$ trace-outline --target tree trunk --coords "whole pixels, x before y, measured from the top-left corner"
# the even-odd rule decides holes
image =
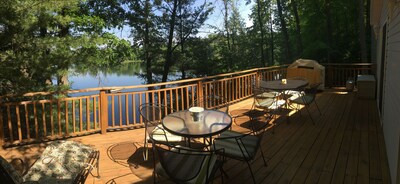
[[[361,54],[361,61],[365,63],[365,62],[369,62],[367,60],[367,50],[366,41],[365,22],[365,15],[364,0],[358,0],[358,16],[359,34],[359,39]]]
[[[145,31],[143,43],[144,43],[143,48],[144,48],[144,52],[146,64],[146,77],[148,85],[153,83],[152,70],[151,65],[152,67],[152,57],[150,51],[150,22],[149,18],[151,9],[150,0],[146,0],[144,10],[145,27],[144,30]]]
[[[180,38],[181,56],[183,56],[179,59],[181,59],[181,64],[180,68],[181,72],[181,78],[184,79],[186,78],[186,71],[185,73],[186,68],[185,66],[186,62],[185,55],[185,42],[184,33],[183,22],[184,20],[182,14],[182,2],[180,2],[179,7],[179,12],[181,16],[180,17]]]
[[[275,65],[274,64],[274,35],[273,26],[273,22],[272,7],[270,7],[270,41],[271,53],[271,57],[269,66]]]
[[[261,44],[260,50],[261,52],[261,66],[265,67],[265,61],[264,46],[265,32],[264,34],[263,23],[261,13],[261,4],[260,0],[257,0],[257,10],[258,20],[260,28],[261,38],[260,44]]]
[[[365,25],[367,46],[367,59],[369,62],[373,62],[371,60],[372,56],[371,55],[371,50],[375,49],[373,48],[371,48],[371,43],[374,38],[371,34],[373,28],[369,25],[370,19],[370,11],[368,11],[371,4],[370,5],[371,1],[369,0],[367,0],[366,6],[365,6],[367,11],[365,11],[366,13],[366,23]],[[368,49],[369,48],[371,49]]]
[[[224,4],[225,11],[224,18],[225,29],[227,37],[227,42],[228,55],[227,57],[229,65],[228,63],[229,68],[231,66],[232,66],[231,50],[230,35],[228,21],[228,0],[223,0]],[[230,69],[231,68],[227,69],[230,70]]]
[[[174,0],[173,3],[172,12],[169,25],[170,25],[169,30],[168,40],[166,57],[164,65],[164,69],[162,78],[162,82],[166,82],[168,77],[170,66],[171,68],[172,63],[173,45],[174,30],[175,26],[177,10],[178,0]]]
[[[331,0],[326,0],[326,8],[325,13],[326,11],[326,16],[327,34],[327,43],[328,47],[327,52],[327,61],[328,63],[331,62],[331,58],[330,51],[332,48],[332,27],[331,14],[330,9],[331,11]]]
[[[280,19],[283,36],[284,41],[284,45],[286,53],[286,59],[285,63],[288,63],[292,58],[292,56],[290,46],[288,31],[287,30],[285,18],[283,14],[283,10],[281,2],[281,0],[277,0],[278,14]]]
[[[59,24],[60,29],[59,32],[59,37],[61,38],[66,37],[70,34],[69,31],[69,25],[67,25]],[[68,84],[68,78],[67,74],[57,74],[57,86],[65,85]],[[60,62],[60,64],[58,66],[58,71],[64,70],[68,70],[69,66],[70,65],[66,62]],[[61,15],[64,16],[66,16],[66,12],[65,14],[66,9],[64,7],[61,11]]]
[[[302,54],[303,50],[303,46],[302,42],[301,33],[300,21],[298,11],[296,0],[292,0],[292,3],[293,13],[295,17],[296,27],[296,34],[298,43],[297,44],[297,56],[300,56]]]

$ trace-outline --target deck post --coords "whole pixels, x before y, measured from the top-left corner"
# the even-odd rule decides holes
[[[197,99],[201,97],[203,97],[203,81],[201,80],[200,79],[197,83]]]
[[[102,90],[101,89],[99,98],[100,104],[100,122],[101,134],[106,134],[108,126],[108,99],[106,95],[107,90]]]
[[[262,77],[260,69],[259,71],[258,69],[256,75],[255,80],[255,84],[258,88],[259,84],[259,83]]]

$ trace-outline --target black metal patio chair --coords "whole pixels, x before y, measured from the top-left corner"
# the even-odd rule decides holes
[[[223,157],[223,150],[200,150],[179,146],[160,144],[155,142],[153,147],[155,156],[158,160],[154,159],[154,170],[153,174],[154,178],[154,183],[156,183],[157,179],[166,178],[171,181],[175,183],[197,183],[202,184],[211,183],[217,171],[220,170],[222,171]],[[223,176],[221,173],[221,178],[223,182]]]
[[[267,166],[263,151],[260,147],[261,142],[266,131],[267,127],[269,127],[269,123],[272,119],[272,116],[262,116],[261,118],[259,117],[252,119],[252,123],[257,124],[262,126],[252,126],[253,130],[248,133],[243,133],[230,130],[225,131],[221,133],[219,137],[215,138],[211,148],[214,150],[218,150],[222,149],[226,158],[229,158],[237,160],[246,162],[248,166],[254,183],[256,182],[250,163],[254,160],[259,149],[265,166]]]
[[[320,83],[314,83],[316,84],[312,84],[308,87],[298,93],[298,95],[295,95],[290,98],[289,97],[289,102],[295,104],[297,104],[296,110],[300,112],[301,114],[301,111],[299,111],[299,105],[303,105],[305,108],[311,119],[314,125],[315,123],[315,122],[309,110],[309,106],[313,103],[314,103],[320,115],[322,114],[317,103],[316,102],[316,95],[318,92],[318,87],[322,84]]]
[[[163,105],[151,103],[147,103],[139,105],[140,114],[143,119],[145,127],[144,149],[143,156],[144,160],[148,160],[148,143],[155,141],[171,143],[178,143],[183,141],[183,138],[180,136],[174,135],[170,133],[163,128],[161,124],[163,118],[174,111],[172,108]]]

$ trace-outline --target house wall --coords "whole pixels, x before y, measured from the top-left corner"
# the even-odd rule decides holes
[[[380,17],[379,25],[379,35],[377,35],[378,40],[376,50],[377,54],[376,62],[377,60],[377,80],[378,82],[377,87],[381,86],[380,85],[381,57],[382,54],[386,55],[386,64],[384,78],[383,103],[383,110],[381,117],[386,147],[391,178],[392,183],[398,183],[400,179],[397,179],[399,156],[400,125],[400,3],[394,3],[394,0],[383,0],[383,4]],[[387,23],[387,30],[386,34],[387,38],[386,45],[386,49],[385,53],[381,52],[382,46],[382,29],[385,23]],[[379,87],[377,91],[379,92]]]

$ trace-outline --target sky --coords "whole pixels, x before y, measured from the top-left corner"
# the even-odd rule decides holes
[[[199,36],[205,36],[210,33],[212,33],[216,30],[210,29],[210,27],[216,27],[220,30],[223,30],[224,9],[223,2],[222,0],[196,0],[196,2],[195,3],[199,5],[204,3],[204,1],[211,2],[214,6],[214,10],[212,14],[211,14],[205,24],[199,31],[198,37]],[[245,22],[247,27],[250,27],[252,25],[252,21],[253,20],[249,19],[249,15],[251,12],[251,7],[255,4],[252,2],[251,4],[247,5],[245,4],[244,0],[237,0],[237,6],[241,15],[242,18]],[[130,29],[131,30],[129,26],[125,26],[121,29],[117,29],[109,30],[117,36],[131,41],[133,39],[129,38],[130,33]]]
[[[212,2],[214,6],[214,11],[201,29],[201,34],[206,34],[211,32],[215,30],[211,30],[208,28],[212,26],[214,27],[218,27],[219,30],[223,30],[224,24],[223,22],[224,18],[224,8],[223,1],[221,0],[207,0],[208,2]],[[245,4],[244,0],[238,0],[237,2],[237,6],[241,15],[242,18],[245,22],[247,27],[249,27],[252,25],[252,21],[253,20],[249,19],[249,15],[251,12],[251,7],[252,7],[254,3],[252,2],[251,4],[247,5]],[[197,0],[197,2],[199,2],[203,3],[205,1],[201,0]]]

